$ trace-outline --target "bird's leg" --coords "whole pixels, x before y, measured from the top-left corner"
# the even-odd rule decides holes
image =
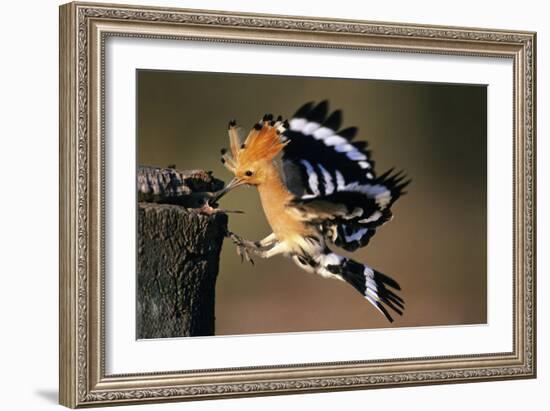
[[[283,254],[287,251],[286,244],[282,242],[275,242],[270,245],[262,248],[261,247],[249,249],[237,246],[237,251],[240,256],[242,260],[243,256],[254,265],[254,262],[250,256],[249,252],[253,252],[257,256],[264,258],[270,258],[276,255]]]
[[[266,250],[272,247],[277,240],[277,239],[273,233],[263,239],[259,241],[254,242],[249,240],[244,239],[236,234],[228,231],[228,237],[237,245],[252,250]]]
[[[260,250],[256,252],[256,255],[260,256],[262,258],[270,258],[276,255],[283,254],[287,252],[288,251],[287,246],[284,242],[276,242],[271,245],[269,249],[265,250]]]
[[[255,242],[246,240],[239,236],[234,233],[228,231],[228,236],[234,243],[237,247],[237,252],[241,257],[241,259],[245,258],[253,264],[255,264],[250,255],[251,253],[259,256],[265,258],[270,258],[269,252],[278,244],[277,239],[273,233],[261,240]]]
[[[274,233],[272,233],[263,239],[255,243],[259,248],[264,249],[268,249],[272,247],[278,241],[277,238]]]

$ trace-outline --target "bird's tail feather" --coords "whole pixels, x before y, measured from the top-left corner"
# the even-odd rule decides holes
[[[365,265],[350,259],[338,255],[328,250],[323,257],[319,269],[327,274],[330,273],[340,277],[351,285],[358,291],[378,310],[392,323],[393,319],[388,310],[388,308],[400,315],[403,315],[404,305],[404,300],[390,289],[401,290],[399,284],[393,279]]]

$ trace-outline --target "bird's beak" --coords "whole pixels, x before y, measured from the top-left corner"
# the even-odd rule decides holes
[[[235,177],[223,188],[220,190],[214,193],[211,201],[212,203],[216,202],[226,194],[230,191],[242,185],[246,184],[246,181]]]

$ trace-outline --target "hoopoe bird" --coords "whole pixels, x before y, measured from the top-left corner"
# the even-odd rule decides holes
[[[315,105],[311,102],[301,107],[290,120],[274,119],[272,115],[266,115],[252,129],[244,141],[235,121],[229,122],[228,131],[231,150],[222,149],[222,162],[235,177],[216,196],[216,200],[237,187],[244,185],[255,186],[258,190],[265,216],[274,233],[258,242],[246,240],[233,233],[227,233],[235,244],[240,255],[253,263],[252,256],[268,258],[278,255],[290,256],[297,265],[306,271],[349,283],[392,323],[388,308],[402,316],[405,301],[392,290],[400,290],[399,284],[393,279],[363,264],[335,253],[328,247],[329,243],[350,251],[366,246],[379,227],[392,218],[391,205],[404,193],[402,189],[411,182],[404,179],[403,173],[394,173],[392,169],[379,176],[375,174],[373,162],[365,141],[351,142],[357,132],[356,126],[341,130],[342,116],[340,109],[328,115],[328,101]]]

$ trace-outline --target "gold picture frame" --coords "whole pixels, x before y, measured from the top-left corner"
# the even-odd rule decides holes
[[[536,33],[527,32],[371,22],[268,15],[85,3],[70,3],[60,7],[60,403],[70,408],[175,400],[192,400],[248,396],[480,381],[536,377],[535,226],[535,135]],[[514,113],[514,260],[513,351],[489,354],[337,363],[307,364],[128,375],[105,375],[104,260],[104,106],[104,44],[109,36],[247,43],[251,44],[343,48],[350,49],[505,58],[513,61]]]

